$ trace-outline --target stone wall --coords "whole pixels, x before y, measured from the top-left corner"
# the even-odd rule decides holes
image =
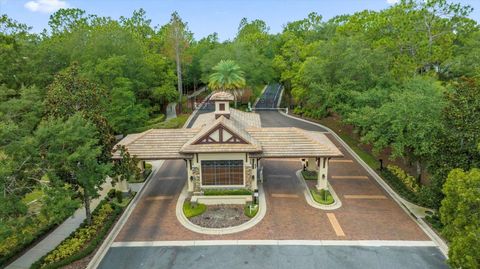
[[[193,184],[193,192],[196,193],[200,193],[201,191],[201,184],[200,179],[201,181],[200,173],[200,169],[198,165],[194,165],[192,168]]]

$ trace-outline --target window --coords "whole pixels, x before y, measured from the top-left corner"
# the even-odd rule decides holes
[[[219,106],[219,111],[225,111],[225,104],[224,103],[220,103]]]
[[[212,186],[219,185],[244,185],[243,174],[243,160],[213,160],[211,161],[201,161],[202,173],[202,185],[208,185]]]

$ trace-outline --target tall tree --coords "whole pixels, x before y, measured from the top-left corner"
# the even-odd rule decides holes
[[[209,87],[215,90],[230,90],[234,92],[235,99],[236,101],[238,94],[237,90],[241,89],[245,86],[245,82],[244,73],[241,69],[239,65],[232,60],[221,60],[213,69],[214,72],[209,76]],[[237,102],[235,101],[235,107]]]
[[[46,100],[46,111],[48,117],[61,118],[65,119],[79,112],[96,126],[101,143],[103,160],[109,160],[112,147],[115,141],[111,127],[104,116],[106,107],[107,93],[104,89],[86,79],[79,74],[79,68],[76,62],[72,66],[56,75],[54,81],[48,88]]]
[[[105,180],[111,169],[111,163],[101,163],[102,148],[99,144],[98,135],[95,125],[86,120],[81,113],[76,113],[64,121],[62,118],[55,119],[51,118],[41,123],[34,135],[34,143],[39,162],[43,170],[49,179],[52,185],[57,185],[62,186],[66,183],[73,185],[78,193],[82,198],[86,210],[87,223],[90,224],[92,219],[91,214],[90,203],[91,199],[97,197],[100,187]]]
[[[182,64],[184,60],[188,59],[187,55],[185,55],[185,51],[189,46],[192,40],[192,33],[188,29],[187,24],[183,22],[178,13],[174,12],[171,16],[170,23],[161,28],[161,32],[163,32],[164,38],[164,49],[167,55],[174,60],[176,64],[177,82],[177,87],[179,94],[179,106],[181,111],[182,102],[183,88],[182,68]]]

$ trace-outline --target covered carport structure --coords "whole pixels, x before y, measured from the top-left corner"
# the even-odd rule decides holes
[[[218,137],[212,138],[207,135],[213,136],[212,130],[223,129],[234,137],[240,131],[226,119],[221,117],[213,123],[202,128],[182,129],[152,129],[142,133],[129,135],[117,144],[124,146],[131,155],[142,161],[151,160],[168,160],[181,159],[185,161],[188,174],[189,191],[198,191],[194,184],[197,180],[202,187],[201,171],[202,159],[201,155],[215,156],[208,159],[224,160],[235,151],[240,157],[245,167],[245,182],[244,186],[253,190],[257,188],[258,170],[261,159],[296,158],[304,160],[307,170],[318,171],[317,189],[328,189],[328,165],[331,158],[343,156],[339,149],[330,141],[326,135],[320,132],[307,131],[297,128],[265,128],[257,127],[243,129],[242,142],[225,142],[221,141],[208,143],[203,142],[195,147],[201,146],[204,152],[192,151],[193,146],[197,137],[202,137],[203,141],[218,139]],[[113,159],[121,159],[120,151],[114,151]],[[243,151],[243,148],[253,149]],[[250,179],[255,182],[248,183]]]

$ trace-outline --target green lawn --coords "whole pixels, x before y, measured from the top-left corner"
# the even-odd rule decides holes
[[[185,200],[184,204],[183,205],[183,211],[186,217],[189,218],[197,216],[203,214],[206,210],[207,209],[206,205],[198,203],[196,204],[192,204],[189,200]]]
[[[314,200],[319,203],[325,205],[329,205],[333,203],[334,201],[334,199],[330,192],[327,190],[328,191],[321,190],[319,191],[315,189],[310,189],[310,191],[312,195]]]

